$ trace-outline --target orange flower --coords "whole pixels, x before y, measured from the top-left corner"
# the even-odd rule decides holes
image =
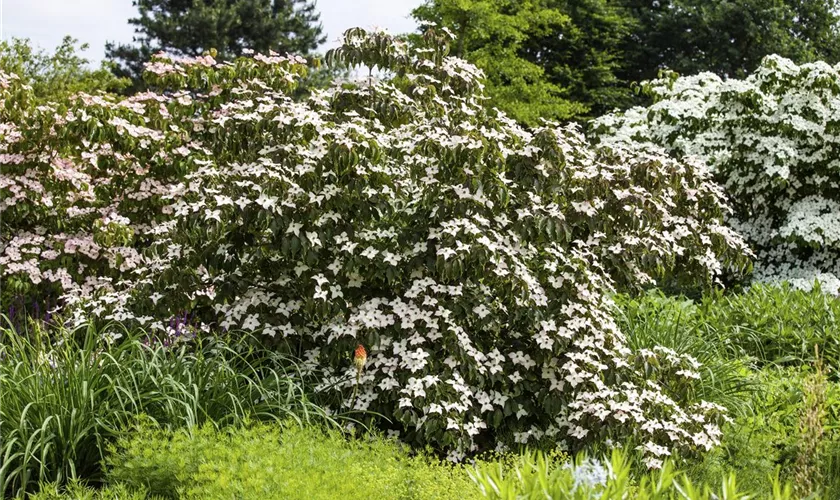
[[[354,352],[353,361],[357,371],[356,376],[356,383],[353,389],[353,395],[351,399],[355,405],[358,387],[361,381],[361,377],[367,358],[367,353],[365,348],[362,344],[358,344]]]
[[[365,347],[360,343],[354,351],[354,363],[356,367],[359,374],[361,374],[366,362],[367,357],[367,353]]]

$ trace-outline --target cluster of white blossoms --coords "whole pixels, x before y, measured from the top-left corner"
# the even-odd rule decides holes
[[[818,281],[824,291],[840,295],[840,195],[838,191],[840,158],[840,67],[818,62],[799,66],[779,56],[768,56],[756,71],[743,80],[723,79],[708,73],[687,77],[660,79],[649,84],[656,103],[647,108],[636,108],[600,118],[594,125],[602,143],[610,145],[620,144],[664,150],[679,157],[693,157],[709,166],[725,189],[735,212],[728,225],[745,237],[756,252],[755,280],[774,282],[787,281],[799,288],[809,289]]]
[[[408,443],[437,445],[455,459],[482,448],[567,440],[569,446],[632,434],[653,448],[707,449],[719,442],[722,407],[692,398],[699,369],[695,360],[664,349],[632,352],[615,322],[610,294],[617,288],[642,286],[667,273],[712,282],[724,267],[746,267],[744,241],[721,223],[727,210],[721,192],[701,165],[626,146],[595,150],[574,127],[549,126],[529,131],[486,105],[479,69],[446,55],[447,34],[431,32],[414,48],[381,32],[348,31],[344,45],[329,55],[331,63],[385,69],[391,78],[347,83],[297,101],[290,97],[303,68],[299,60],[274,55],[221,64],[208,59],[177,60],[158,55],[146,76],[156,90],[124,99],[82,96],[67,104],[32,109],[7,82],[2,130],[25,130],[26,143],[16,134],[0,135],[0,154],[19,155],[3,167],[0,192],[18,196],[15,206],[3,206],[0,275],[28,293],[54,291],[79,318],[89,314],[169,332],[169,318],[188,312],[198,328],[261,331],[268,342],[297,354],[305,370],[318,371],[335,410],[371,410],[388,418]],[[358,343],[367,348],[367,364],[358,379],[350,358]]]

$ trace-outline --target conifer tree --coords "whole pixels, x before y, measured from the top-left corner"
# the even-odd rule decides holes
[[[106,48],[107,58],[119,63],[115,71],[118,76],[128,76],[139,83],[143,62],[148,61],[151,55],[160,51],[182,56],[198,56],[212,48],[217,51],[217,59],[226,60],[239,56],[247,49],[266,53],[271,50],[282,53],[308,54],[325,40],[314,1],[308,0],[133,0],[140,16],[128,20],[135,28],[134,44],[108,44]]]

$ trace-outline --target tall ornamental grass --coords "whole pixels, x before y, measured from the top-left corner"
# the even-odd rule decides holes
[[[131,428],[141,415],[164,428],[188,427],[207,424],[218,427],[241,423],[245,418],[259,420],[291,420],[301,423],[324,420],[327,416],[308,399],[295,364],[281,355],[252,347],[247,337],[235,341],[205,340],[168,348],[153,342],[141,331],[127,331],[111,325],[104,330],[88,325],[71,331],[57,330],[47,335],[39,330],[23,333],[10,329],[0,329],[0,484],[4,493],[17,494],[33,490],[39,482],[63,482],[77,477],[97,482],[107,444]]]
[[[618,322],[626,337],[628,346],[635,350],[652,350],[666,356],[689,356],[699,363],[698,371],[699,377],[693,384],[684,384],[681,378],[667,373],[661,374],[658,381],[672,393],[678,393],[686,401],[705,400],[722,405],[735,414],[740,415],[746,411],[753,392],[758,389],[749,369],[749,359],[723,332],[715,329],[701,313],[698,305],[683,297],[668,297],[659,292],[636,297],[621,294],[615,298],[618,306]]]

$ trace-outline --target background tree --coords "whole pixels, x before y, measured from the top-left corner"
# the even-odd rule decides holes
[[[840,39],[838,35],[838,8],[840,4],[837,0],[743,0],[736,2],[724,0],[620,0],[627,12],[637,20],[637,28],[627,40],[623,69],[619,74],[624,80],[637,81],[655,78],[659,69],[666,67],[684,75],[710,71],[722,76],[742,77],[757,67],[764,56],[774,54],[789,58],[798,63],[820,60],[836,63],[840,54]]]
[[[550,81],[567,89],[571,98],[586,105],[588,109],[587,115],[596,116],[630,103],[631,91],[629,84],[618,77],[621,72],[624,54],[622,44],[634,32],[637,22],[612,0],[550,0],[550,6],[568,16],[569,21],[560,27],[560,31],[532,38],[523,44],[525,57],[544,68]]]
[[[100,68],[92,69],[89,65],[89,60],[83,57],[82,52],[88,49],[88,44],[77,45],[78,41],[67,35],[53,53],[34,47],[29,40],[16,38],[0,42],[0,68],[7,72],[17,74],[28,85],[32,87],[34,96],[38,99],[57,99],[79,91],[94,93],[98,91],[119,91],[130,83],[125,79],[117,78],[110,70],[110,64],[104,63]]]
[[[632,83],[656,78],[660,69],[667,68],[685,75],[709,70],[721,76],[742,77],[755,69],[765,55],[778,54],[800,63],[817,60],[840,61],[840,36],[838,32],[838,0],[631,0],[428,0],[412,13],[423,29],[433,23],[449,28],[457,35],[455,54],[474,63],[488,74],[488,94],[497,106],[522,122],[532,124],[543,118],[564,120],[596,116],[642,100],[633,96]]]
[[[165,51],[174,55],[197,56],[211,48],[217,49],[219,59],[227,60],[240,55],[247,49],[267,53],[270,49],[282,53],[308,54],[325,40],[314,3],[309,0],[133,0],[139,11],[139,17],[130,19],[129,23],[135,25],[135,45],[121,45],[107,44],[106,52],[109,59],[119,62],[117,75],[131,77],[135,82],[139,82],[143,64],[154,52]]]
[[[633,23],[607,0],[430,0],[413,11],[422,31],[432,23],[452,29],[458,40],[453,47],[454,55],[464,58],[480,67],[487,75],[488,94],[497,106],[521,122],[533,124],[540,118],[564,120],[599,113],[624,102],[629,93],[614,75],[621,60],[620,48]]]

